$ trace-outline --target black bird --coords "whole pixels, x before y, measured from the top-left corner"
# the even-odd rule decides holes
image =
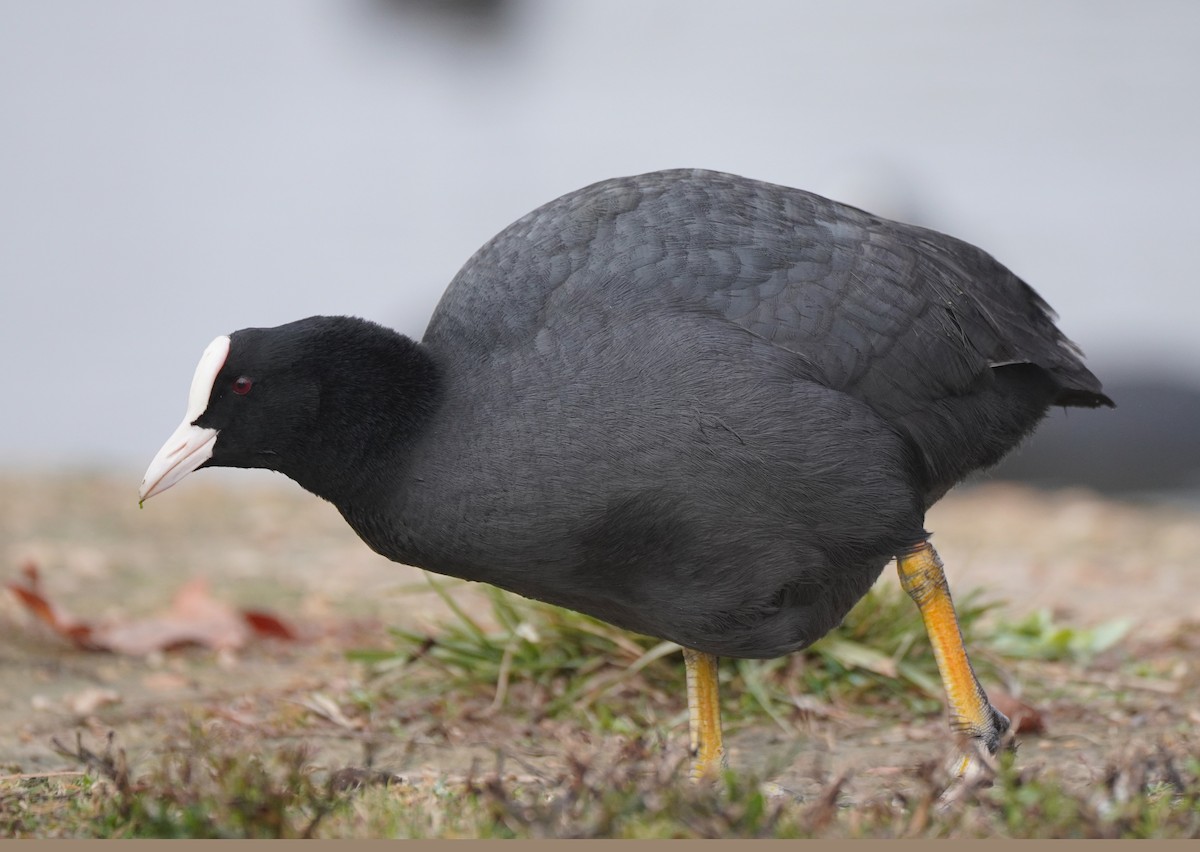
[[[142,501],[206,466],[272,468],[335,505],[368,546],[395,561],[497,586],[681,644],[687,665],[694,774],[703,775],[724,762],[717,697],[716,656],[768,658],[805,648],[837,624],[894,558],[903,584],[922,611],[947,689],[953,727],[992,753],[1009,723],[988,701],[967,660],[941,565],[923,527],[925,511],[968,473],[994,464],[1032,430],[1050,407],[1113,405],[1037,293],[986,252],[942,233],[886,220],[807,192],[710,171],[676,170],[603,181],[556,199],[515,222],[481,248],[452,280],[420,343],[361,318],[320,317],[218,337],[204,353],[193,379],[185,419],[152,462],[139,491]]]

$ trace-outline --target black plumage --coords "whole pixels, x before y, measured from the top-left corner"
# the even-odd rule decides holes
[[[925,540],[924,511],[968,473],[996,462],[1034,428],[1051,405],[1111,405],[1038,294],[985,252],[941,233],[882,219],[803,191],[707,171],[677,170],[601,182],[559,198],[520,219],[479,249],[451,283],[419,344],[362,319],[315,317],[275,328],[235,331],[206,409],[193,425],[218,431],[208,465],[273,468],[334,503],[367,544],[390,559],[502,587],[715,655],[767,658],[805,647],[836,625],[892,558]],[[235,395],[230,384],[241,375],[254,378],[253,392]]]

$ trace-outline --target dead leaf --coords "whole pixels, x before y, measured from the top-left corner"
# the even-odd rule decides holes
[[[247,623],[257,635],[265,637],[282,639],[288,641],[295,641],[299,638],[293,629],[284,622],[272,615],[263,611],[255,610],[243,610],[241,614]]]
[[[991,702],[995,708],[1008,717],[1011,723],[1011,731],[1015,734],[1043,734],[1047,731],[1044,718],[1040,711],[1016,697],[1002,690],[989,690]]]
[[[255,635],[291,641],[297,640],[296,630],[271,614],[256,610],[240,611],[210,595],[208,582],[201,577],[190,581],[179,590],[168,610],[160,615],[133,621],[92,624],[74,617],[56,605],[43,593],[40,575],[35,564],[29,562],[22,567],[23,582],[11,582],[6,586],[33,615],[81,649],[111,652],[139,656],[196,644],[224,652],[244,647]]]
[[[249,637],[249,631],[244,622],[232,608],[209,595],[207,582],[201,578],[189,582],[178,592],[169,610],[161,616],[123,623],[101,625],[93,630],[92,638],[95,643],[107,650],[129,655],[142,656],[158,649],[168,650],[191,645],[200,645],[218,650],[243,646]]]
[[[91,650],[95,649],[90,642],[90,627],[78,621],[44,597],[41,591],[40,573],[35,563],[29,561],[23,565],[21,571],[25,584],[9,583],[7,587],[30,612],[61,635],[69,639],[79,647]]]
[[[142,677],[142,684],[149,690],[157,692],[179,692],[188,688],[189,680],[181,675],[169,672],[155,672]]]
[[[362,727],[361,722],[355,722],[346,717],[337,704],[329,697],[321,693],[313,693],[305,700],[298,702],[301,706],[344,728],[353,730]]]
[[[77,715],[83,716],[90,715],[103,706],[120,703],[121,698],[115,690],[100,688],[89,688],[65,698],[65,702],[69,709]]]

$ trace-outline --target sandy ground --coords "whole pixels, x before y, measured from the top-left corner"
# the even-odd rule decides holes
[[[196,650],[133,658],[77,651],[34,622],[9,593],[0,595],[0,773],[36,773],[69,767],[50,742],[72,743],[78,730],[94,741],[114,729],[136,765],[160,752],[166,732],[199,706],[217,727],[257,726],[256,742],[266,746],[307,739],[331,766],[363,761],[363,733],[318,713],[321,697],[349,695],[364,672],[342,656],[347,649],[385,645],[386,625],[425,626],[446,615],[418,570],[388,562],[362,545],[333,508],[286,482],[198,476],[138,510],[135,481],[102,474],[0,474],[0,576],[15,581],[23,564],[37,564],[48,594],[77,616],[94,619],[139,617],[164,609],[178,586],[199,575],[210,579],[214,596],[248,607],[270,610],[300,626],[309,641],[292,645],[259,643],[233,653]],[[1048,607],[1070,624],[1090,626],[1125,617],[1136,622],[1127,644],[1148,648],[1143,675],[1044,665],[1035,677],[1059,680],[1033,688],[1050,733],[1022,747],[1022,760],[1054,760],[1085,783],[1096,780],[1115,749],[1183,735],[1200,726],[1196,654],[1200,607],[1195,562],[1200,546],[1200,514],[1186,509],[1124,505],[1079,492],[1037,492],[1010,485],[985,485],[949,495],[927,518],[957,595],[979,586],[1009,602],[1008,616]],[[786,733],[768,723],[739,727],[729,741],[732,762],[758,769],[795,744],[798,756],[781,770],[780,781],[801,792],[815,778],[850,769],[877,786],[915,762],[943,755],[948,738],[941,718],[896,719],[892,725],[831,717]],[[399,771],[463,772],[474,759],[493,765],[499,742],[521,763],[561,760],[561,732],[494,716],[467,728],[444,730],[422,705],[399,721],[407,734],[381,743],[375,764]],[[683,746],[687,724],[679,717],[666,732]],[[469,608],[480,600],[465,584],[454,593]],[[282,723],[307,714],[313,722],[299,727]]]

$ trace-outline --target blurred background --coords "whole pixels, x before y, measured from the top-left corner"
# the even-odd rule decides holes
[[[215,335],[325,312],[364,315],[419,338],[442,290],[473,251],[510,221],[551,198],[605,177],[683,166],[718,169],[813,190],[889,216],[943,230],[982,246],[1027,280],[1053,305],[1120,407],[1114,412],[1062,411],[997,475],[1191,500],[1200,492],[1200,290],[1194,280],[1200,170],[1200,4],[1186,0],[987,0],[719,2],[715,0],[211,0],[207,2],[2,0],[0,15],[0,468],[83,467],[128,473],[133,492],[149,459],[179,421],[196,360]]]

